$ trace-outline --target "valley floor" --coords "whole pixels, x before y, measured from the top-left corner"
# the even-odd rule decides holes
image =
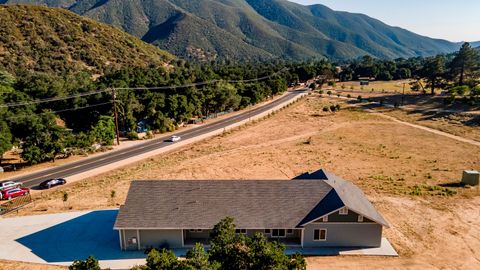
[[[65,186],[55,190],[35,194],[36,203],[21,211],[18,215],[25,215],[107,208],[124,202],[131,179],[290,179],[304,172],[324,168],[360,186],[392,226],[384,233],[400,254],[398,258],[344,256],[338,257],[308,257],[308,269],[396,269],[400,268],[423,269],[457,268],[464,269],[480,269],[480,190],[476,188],[463,188],[458,185],[463,169],[480,169],[480,148],[419,129],[407,126],[355,108],[348,109],[344,101],[322,98],[317,95],[312,95],[274,115],[267,121],[257,122],[202,142],[133,165],[129,167]],[[57,267],[42,266],[0,261],[0,269],[57,269]],[[342,110],[336,113],[323,112],[323,107],[340,103]],[[65,190],[69,195],[68,202],[64,205],[62,195]],[[116,195],[113,199],[109,196],[113,189]],[[480,132],[473,130],[476,135]]]

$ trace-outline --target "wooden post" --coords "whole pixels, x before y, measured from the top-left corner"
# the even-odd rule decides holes
[[[117,145],[120,145],[119,134],[118,116],[116,101],[116,92],[114,87],[112,90],[112,101],[114,109],[115,122],[116,130],[116,135]]]

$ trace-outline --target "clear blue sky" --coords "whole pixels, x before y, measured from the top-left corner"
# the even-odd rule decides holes
[[[288,0],[290,1],[305,4],[323,4],[335,10],[346,11],[356,13],[362,13],[380,20],[390,25],[398,26],[423,35],[436,38],[441,38],[453,41],[480,41],[480,0],[376,0]]]

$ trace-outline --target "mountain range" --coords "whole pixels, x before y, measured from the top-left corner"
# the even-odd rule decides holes
[[[404,29],[387,25],[366,15],[335,11],[319,4],[307,6],[281,0],[130,0],[0,0],[4,4],[32,4],[63,8],[93,19],[113,25],[133,35],[183,58],[191,58],[199,60],[210,60],[219,59],[242,60],[271,59],[275,58],[292,59],[319,58],[326,57],[336,60],[352,59],[365,55],[388,59],[403,57],[427,56],[442,53],[449,53],[459,49],[461,44],[439,39],[435,39],[419,35]]]

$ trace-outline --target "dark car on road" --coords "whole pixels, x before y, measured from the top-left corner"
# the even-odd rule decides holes
[[[28,195],[30,192],[31,191],[27,188],[13,188],[15,189],[2,190],[0,194],[0,199],[5,199],[9,200],[18,197]]]
[[[61,178],[58,178],[54,179],[50,179],[43,182],[39,184],[39,188],[42,189],[49,189],[55,186],[62,185],[66,184],[66,180]]]

